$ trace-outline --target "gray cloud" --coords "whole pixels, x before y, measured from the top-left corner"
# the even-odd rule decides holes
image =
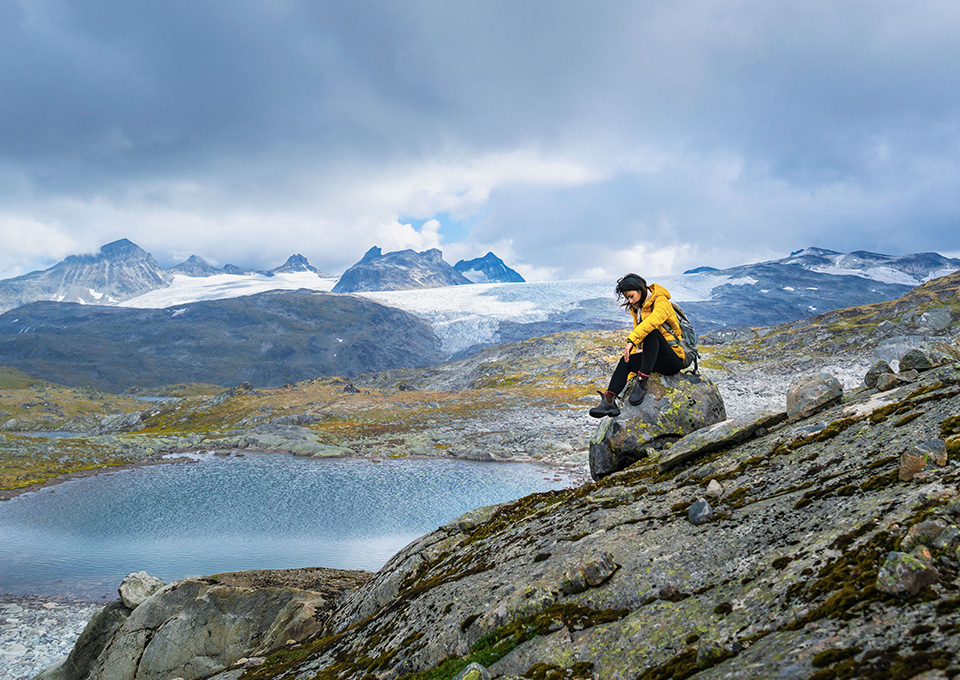
[[[730,265],[811,245],[847,250],[864,248],[889,252],[960,251],[960,82],[959,9],[949,2],[782,2],[689,0],[678,2],[319,2],[248,0],[225,3],[0,0],[0,230],[0,276],[14,275],[40,262],[126,236],[170,262],[188,252],[251,266],[274,266],[297,250],[323,269],[344,269],[375,243],[388,249],[438,245],[467,256],[505,247],[515,263],[560,277],[618,273],[626,253],[649,258],[637,265],[678,270],[699,264]],[[471,234],[458,242],[444,241],[443,219],[468,220]],[[400,217],[424,220],[442,215],[439,236],[402,227]]]

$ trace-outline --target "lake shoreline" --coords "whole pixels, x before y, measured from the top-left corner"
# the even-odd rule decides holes
[[[44,481],[13,489],[0,489],[0,502],[10,500],[24,494],[43,490],[72,480],[90,477],[122,470],[165,464],[197,463],[196,458],[183,454],[202,455],[237,456],[247,451],[272,455],[290,455],[298,457],[310,457],[287,452],[234,449],[222,454],[223,448],[199,451],[185,451],[156,454],[142,460],[78,471],[52,477]],[[355,459],[376,462],[399,460],[449,460],[513,464],[519,463],[540,465],[562,474],[579,485],[590,481],[589,473],[574,466],[549,460],[525,459],[478,460],[448,456],[403,456],[373,457],[362,455],[344,455],[340,456],[326,456],[322,459]]]
[[[39,491],[49,487],[53,487],[68,481],[90,477],[121,470],[164,464],[193,463],[195,459],[185,456],[181,456],[177,458],[168,458],[175,454],[156,454],[143,460],[76,471],[50,478],[46,480],[25,486],[12,489],[0,489],[0,501],[6,501],[27,493]]]

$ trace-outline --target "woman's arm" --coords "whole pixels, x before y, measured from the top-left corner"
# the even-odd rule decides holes
[[[633,330],[628,336],[628,341],[636,347],[640,347],[644,338],[654,329],[664,324],[669,316],[670,311],[672,311],[672,305],[666,297],[659,296],[654,299],[653,307],[650,314],[636,325]]]

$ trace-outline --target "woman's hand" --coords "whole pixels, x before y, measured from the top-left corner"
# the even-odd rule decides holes
[[[625,362],[629,362],[630,355],[634,349],[634,345],[632,343],[628,343],[625,348],[623,354],[623,358]],[[637,351],[643,351],[638,348]]]

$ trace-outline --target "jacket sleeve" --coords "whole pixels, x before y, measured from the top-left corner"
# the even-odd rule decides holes
[[[653,307],[650,314],[636,325],[633,330],[628,336],[628,341],[632,343],[634,346],[639,347],[646,336],[654,329],[663,325],[667,320],[672,309],[672,305],[667,298],[659,296],[654,299]]]

